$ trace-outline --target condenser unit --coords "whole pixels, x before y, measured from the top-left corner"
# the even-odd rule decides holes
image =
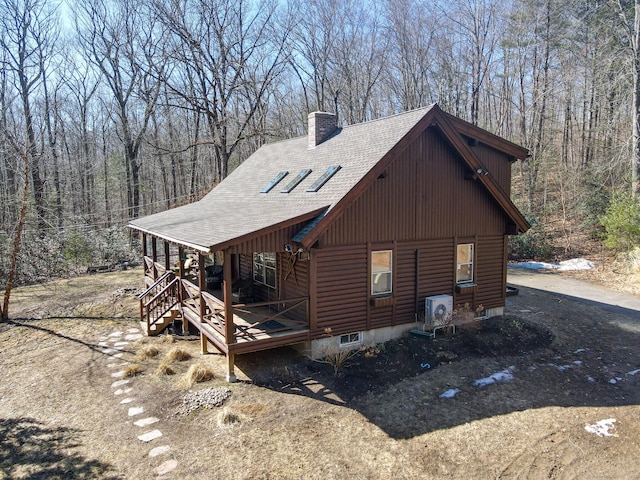
[[[444,294],[426,297],[425,301],[425,324],[430,327],[440,327],[448,325],[452,321],[453,305],[453,297],[450,295]]]

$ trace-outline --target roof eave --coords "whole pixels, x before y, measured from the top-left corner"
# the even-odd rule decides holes
[[[169,236],[158,233],[133,224],[128,224],[127,227],[141,232],[141,233],[155,237],[166,241],[172,243],[194,250],[207,254],[211,253],[211,248],[206,246],[201,245],[176,239]]]

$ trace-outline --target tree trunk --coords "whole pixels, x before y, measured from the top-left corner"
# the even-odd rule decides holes
[[[26,216],[28,203],[29,183],[29,175],[30,165],[29,150],[26,148],[23,154],[24,166],[24,182],[22,194],[22,199],[16,232],[13,243],[13,247],[8,275],[4,295],[3,304],[0,310],[0,321],[7,321],[9,318],[9,309],[10,297],[17,266],[17,261],[21,245],[22,234]]]
[[[634,72],[633,73],[633,103],[634,107],[633,116],[633,138],[632,173],[632,194],[634,198],[640,199],[640,0],[635,0],[635,11],[634,28],[632,44]]]

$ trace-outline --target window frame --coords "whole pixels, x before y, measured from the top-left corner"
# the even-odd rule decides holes
[[[371,296],[375,297],[391,295],[393,294],[393,249],[382,249],[380,250],[371,250],[370,255],[370,262],[371,268],[370,272],[371,286],[370,292]],[[374,263],[373,259],[375,254],[379,254],[380,253],[388,253],[390,261],[389,269],[382,271],[374,271]],[[374,276],[384,274],[389,275],[389,289],[385,291],[381,292],[375,292],[374,290],[376,283],[374,280]]]
[[[254,283],[260,284],[272,289],[276,289],[277,283],[277,252],[254,252],[252,257],[253,261],[252,265],[253,275],[252,275]],[[268,281],[267,270],[273,271],[273,286]],[[273,255],[273,266],[268,264],[266,255]]]
[[[346,334],[340,335],[339,340],[339,348],[348,347],[359,345],[363,343],[363,332],[357,331],[359,332],[351,332]]]
[[[475,242],[468,242],[466,243],[461,243],[456,245],[456,285],[462,285],[467,284],[474,283],[475,273]],[[460,262],[459,247],[471,246],[470,260],[465,262]],[[470,279],[460,279],[460,267],[464,265],[470,266]]]

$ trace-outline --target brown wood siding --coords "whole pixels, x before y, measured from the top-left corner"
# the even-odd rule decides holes
[[[366,329],[368,293],[367,288],[368,268],[367,249],[366,244],[319,250],[316,252],[317,270],[317,328],[312,334],[315,338],[324,335],[324,328],[331,328],[333,336]]]
[[[252,255],[242,254],[239,257],[239,261],[240,279],[247,280],[252,279]]]
[[[465,179],[467,168],[462,160],[436,130],[428,129],[413,143],[406,148],[389,168],[384,178],[380,178],[356,200],[319,240],[320,246],[373,242],[378,242],[479,235],[495,235],[504,233],[507,219],[497,203],[478,181]]]
[[[507,195],[510,195],[511,175],[511,163],[506,155],[484,144],[481,143],[471,149],[480,161],[487,169]]]
[[[281,290],[280,298],[284,299],[305,297],[309,295],[308,282],[309,261],[298,258],[292,270],[290,253],[278,254],[278,275],[280,280]],[[287,312],[286,316],[299,320],[307,320],[307,305],[301,305],[301,306]]]
[[[482,305],[486,308],[500,307],[504,305],[506,287],[503,275],[503,267],[506,260],[504,257],[504,243],[507,237],[503,236],[493,236],[489,237],[479,237],[476,254],[476,282],[478,286],[475,296],[475,306]]]
[[[455,283],[454,272],[454,263],[455,243],[454,238],[448,238],[425,241],[420,244],[419,287],[419,298],[421,298],[422,308],[424,310],[424,297],[435,295],[445,294],[452,295]]]
[[[254,252],[280,252],[284,251],[284,246],[291,243],[291,239],[302,227],[301,223],[297,225],[285,228],[246,240],[235,245],[229,247],[230,253],[238,253],[251,254]]]

